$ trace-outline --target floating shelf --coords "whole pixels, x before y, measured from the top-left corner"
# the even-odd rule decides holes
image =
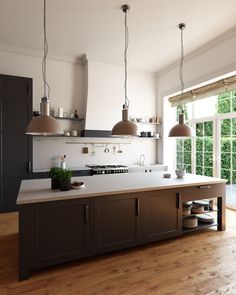
[[[85,119],[81,118],[76,118],[62,117],[57,117],[55,116],[54,118],[62,120],[78,121],[82,121]]]
[[[150,137],[146,136],[148,137],[140,136],[139,136],[133,139],[144,139],[155,140],[159,140],[162,138],[158,137],[152,137],[154,136]]]
[[[80,136],[68,136],[61,134],[63,135],[34,135],[34,137],[46,138],[50,138],[48,137],[53,138],[84,138]]]
[[[134,121],[134,123],[138,124],[147,125],[161,125],[161,123],[157,123],[147,122],[138,122]]]
[[[53,116],[53,118],[61,120],[65,120],[76,121],[81,122],[79,121],[84,121],[84,118],[77,118],[63,117]],[[32,115],[34,116],[32,117],[38,117],[36,116]]]

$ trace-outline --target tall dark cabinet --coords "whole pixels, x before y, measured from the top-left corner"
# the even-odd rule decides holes
[[[16,211],[16,200],[21,180],[24,179],[30,178],[32,163],[32,137],[25,135],[26,127],[32,116],[32,79],[5,75],[0,75],[0,212]]]

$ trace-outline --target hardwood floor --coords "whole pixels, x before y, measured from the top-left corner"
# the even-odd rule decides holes
[[[223,232],[218,232],[212,229],[197,232],[175,239],[140,247],[133,249],[87,259],[73,263],[69,263],[35,272],[31,276],[27,281],[18,282],[18,228],[17,213],[0,214],[0,295],[14,295],[18,294],[31,295],[65,295],[80,294],[84,295],[97,294],[121,294],[176,295],[236,294],[236,212],[227,210],[227,230]]]

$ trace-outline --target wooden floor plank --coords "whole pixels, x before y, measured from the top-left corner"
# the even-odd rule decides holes
[[[34,272],[28,281],[18,282],[18,213],[12,213],[0,214],[0,295],[72,295],[76,294],[83,295],[103,294],[108,295],[147,295],[202,295],[229,294],[228,289],[235,293],[236,287],[236,212],[227,210],[227,230],[223,232],[218,232],[212,229],[194,233],[178,238],[114,253],[95,257]]]

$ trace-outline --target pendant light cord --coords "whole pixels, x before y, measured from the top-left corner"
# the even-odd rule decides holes
[[[129,107],[129,103],[127,87],[128,74],[127,65],[127,54],[129,42],[129,34],[127,22],[127,10],[123,11],[125,12],[125,48],[124,55],[125,71],[125,79],[124,83],[125,97],[125,107],[127,108]]]
[[[185,27],[185,24],[180,24],[179,27],[181,31],[181,58],[179,72],[179,76],[181,84],[181,98],[179,102],[179,107],[181,107],[181,111],[183,111],[183,106],[182,102],[184,90],[185,86],[184,87],[183,70],[184,54],[184,48],[183,35],[183,31]]]
[[[43,22],[43,29],[44,37],[43,41],[44,47],[44,55],[42,61],[42,74],[44,86],[44,97],[50,97],[50,87],[46,79],[47,77],[47,72],[46,61],[48,53],[48,43],[47,39],[46,24],[46,0],[44,0],[44,5]]]

